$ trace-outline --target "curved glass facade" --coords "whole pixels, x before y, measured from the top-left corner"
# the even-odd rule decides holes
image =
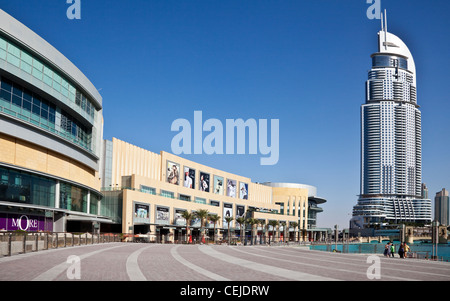
[[[32,174],[25,172],[3,167],[0,167],[0,201],[4,201],[42,206],[51,207],[55,207],[56,180],[45,177]]]
[[[0,166],[0,201],[18,203],[41,206],[52,208],[66,209],[72,211],[87,213],[97,214],[98,208],[98,202],[102,196],[84,188],[52,178],[6,167]],[[57,194],[59,197],[59,206],[56,205]],[[88,202],[89,204],[89,213],[88,210]]]
[[[58,135],[82,147],[87,150],[92,151],[92,130],[83,125],[72,116],[63,110],[35,93],[33,93],[20,85],[4,77],[0,77],[0,111],[15,117]]]
[[[70,107],[74,108],[77,112],[93,124],[96,112],[94,105],[85,95],[78,90],[67,80],[62,76],[40,60],[4,38],[5,37],[0,36],[0,59],[1,59],[17,67],[41,81],[54,90],[70,100],[71,103],[67,103]],[[75,107],[71,105],[75,103]]]
[[[372,57],[372,67],[398,67],[407,70],[408,68],[407,60],[401,57],[389,55],[383,55],[377,54]]]

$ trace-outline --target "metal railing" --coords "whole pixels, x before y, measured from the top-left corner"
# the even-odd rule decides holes
[[[49,232],[42,232],[2,231],[0,234],[0,256],[9,256],[31,252],[38,252],[36,251],[67,247],[94,244],[114,242],[118,242],[122,241],[122,234],[100,233],[101,234],[84,233],[71,233]]]

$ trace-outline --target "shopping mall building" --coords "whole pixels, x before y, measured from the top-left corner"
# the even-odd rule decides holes
[[[307,239],[315,226],[316,214],[322,210],[317,205],[326,201],[316,196],[316,188],[310,185],[274,183],[253,183],[250,178],[209,167],[163,151],[158,154],[117,139],[103,140],[102,96],[88,78],[61,53],[35,33],[0,9],[0,230],[13,231],[93,232],[97,231],[133,234],[151,234],[160,240],[179,241],[186,233],[186,220],[181,217],[184,211],[194,212],[203,209],[221,218],[216,224],[206,223],[207,236],[227,234],[229,230],[235,233],[240,233],[240,225],[234,221],[236,217],[252,218],[264,221],[267,226],[272,221],[279,221],[277,237],[288,237],[292,239]],[[200,231],[200,220],[192,219],[189,230]],[[261,225],[254,228],[260,234],[266,232],[267,227]],[[229,226],[225,219],[226,215],[234,219]]]

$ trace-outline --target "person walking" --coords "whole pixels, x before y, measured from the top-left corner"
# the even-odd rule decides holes
[[[387,243],[385,246],[384,252],[384,256],[387,257],[391,256],[390,255],[390,243]]]
[[[407,258],[407,255],[410,250],[410,248],[405,241],[404,246],[404,258]]]
[[[392,257],[394,257],[395,251],[395,245],[392,243],[391,242],[390,249],[390,253]]]
[[[398,253],[400,257],[400,258],[404,258],[404,243],[401,243],[399,248]]]

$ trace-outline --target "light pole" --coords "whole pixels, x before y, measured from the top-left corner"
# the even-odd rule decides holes
[[[337,249],[338,233],[338,226],[336,223],[335,228],[335,250],[337,253]]]
[[[434,243],[433,246],[433,256],[437,261],[438,251],[438,245],[439,237],[438,232],[439,234],[438,226],[439,228],[439,222],[436,220],[435,219],[432,223],[432,235]]]

